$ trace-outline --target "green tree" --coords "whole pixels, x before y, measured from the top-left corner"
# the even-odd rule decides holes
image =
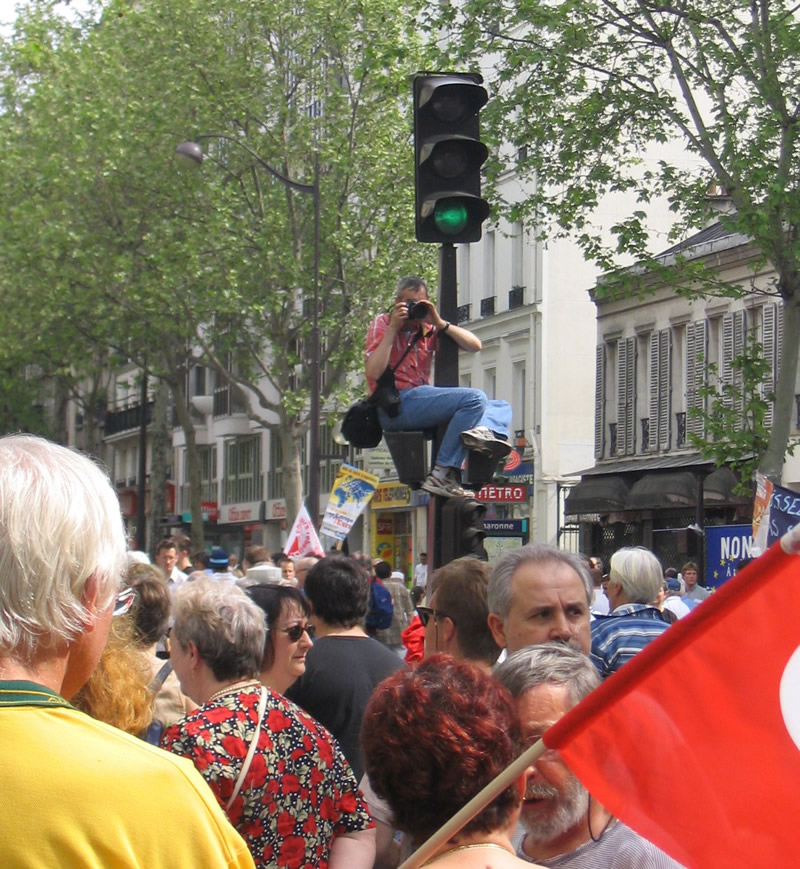
[[[800,98],[800,25],[793,5],[782,0],[757,0],[720,4],[707,0],[667,3],[644,0],[555,0],[550,3],[468,1],[443,7],[435,25],[448,27],[451,48],[462,58],[490,57],[496,73],[493,98],[485,113],[497,139],[518,151],[517,173],[533,182],[525,201],[509,207],[512,217],[528,217],[542,234],[563,234],[575,238],[604,272],[619,267],[621,255],[636,259],[685,294],[740,294],[741,287],[723,285],[714,271],[679,259],[669,270],[648,255],[647,205],[657,197],[665,197],[675,214],[674,239],[683,238],[712,216],[706,195],[711,185],[723,187],[736,209],[719,219],[729,228],[751,238],[762,260],[775,268],[774,292],[784,301],[783,355],[775,395],[775,421],[760,459],[760,470],[778,481],[787,447],[800,343],[800,297],[798,108]],[[617,192],[631,193],[641,204],[612,228],[613,242],[607,243],[591,219],[603,195]],[[640,292],[630,272],[617,272],[618,284]],[[641,156],[652,146],[662,146],[659,160],[646,163]]]
[[[322,193],[321,322],[326,379],[321,399],[335,408],[347,372],[357,366],[367,317],[388,296],[397,273],[429,268],[431,251],[411,244],[412,166],[408,117],[407,75],[420,64],[421,51],[409,28],[417,7],[399,0],[331,8],[321,4],[173,1],[134,7],[116,1],[79,26],[58,22],[43,5],[21,21],[15,39],[3,46],[1,142],[10,172],[0,183],[1,200],[13,206],[0,228],[11,242],[0,257],[3,285],[31,311],[49,313],[48,325],[63,345],[102,347],[133,361],[169,384],[191,457],[194,432],[185,394],[186,371],[199,362],[213,365],[245,398],[251,418],[270,428],[283,444],[285,492],[290,512],[301,503],[299,448],[308,425],[308,298],[311,285],[311,200],[289,191],[260,170],[248,154],[248,147],[288,177],[309,183],[315,152],[320,156]],[[198,133],[222,133],[242,144],[209,146],[213,165],[194,176],[177,172],[172,153],[179,142]]]

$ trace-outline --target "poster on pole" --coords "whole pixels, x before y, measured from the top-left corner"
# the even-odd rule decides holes
[[[375,493],[379,480],[377,476],[344,463],[338,473],[331,492],[324,517],[319,532],[341,541],[345,539],[359,516]]]

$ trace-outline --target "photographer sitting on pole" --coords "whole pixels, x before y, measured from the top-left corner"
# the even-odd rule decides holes
[[[384,431],[411,431],[447,425],[432,470],[421,487],[429,493],[448,497],[474,495],[461,486],[460,470],[467,449],[480,451],[499,459],[509,454],[508,430],[512,412],[507,402],[491,400],[480,390],[453,386],[439,387],[430,385],[432,359],[440,336],[445,334],[466,352],[478,352],[482,346],[478,337],[466,329],[444,320],[429,299],[425,282],[420,277],[404,277],[399,280],[392,312],[379,314],[370,325],[366,338],[365,367],[370,393],[378,392],[378,416]]]

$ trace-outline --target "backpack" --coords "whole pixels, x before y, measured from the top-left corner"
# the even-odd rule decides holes
[[[371,579],[369,605],[366,620],[366,627],[371,630],[385,630],[392,626],[394,610],[390,591],[377,579]]]

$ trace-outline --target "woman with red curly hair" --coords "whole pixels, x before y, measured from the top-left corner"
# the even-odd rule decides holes
[[[514,703],[504,688],[489,675],[470,664],[439,654],[423,661],[414,671],[400,671],[382,682],[372,696],[365,713],[362,736],[367,772],[373,790],[387,801],[393,813],[395,827],[408,834],[417,848],[518,757],[521,750],[520,730]],[[515,857],[510,838],[518,818],[526,781],[524,773],[435,853],[425,865],[482,869],[508,869],[532,865]]]

